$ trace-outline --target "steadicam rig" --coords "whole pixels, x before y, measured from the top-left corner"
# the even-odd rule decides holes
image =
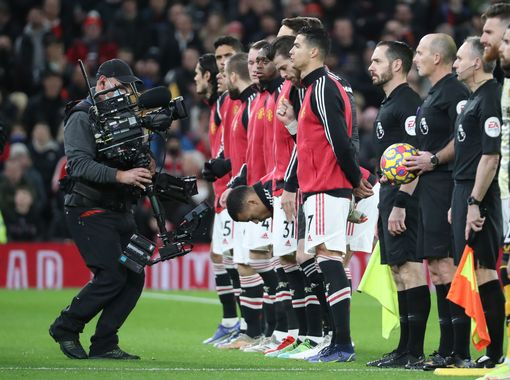
[[[170,91],[164,86],[153,88],[139,95],[133,83],[127,85],[130,90],[126,92],[126,85],[119,85],[93,94],[83,63],[80,59],[80,67],[87,83],[92,104],[89,111],[89,118],[93,129],[98,158],[113,167],[123,170],[127,170],[136,167],[149,167],[150,159],[150,135],[167,131],[174,120],[187,118],[188,114],[182,96],[172,99]],[[158,236],[163,243],[159,250],[159,258],[152,261],[151,257],[157,245],[139,234],[134,234],[119,261],[133,271],[141,272],[146,265],[150,265],[189,253],[192,248],[191,241],[193,232],[198,228],[202,219],[211,208],[204,201],[187,214],[174,232],[166,231],[164,211],[159,200],[173,200],[188,203],[193,195],[197,194],[196,177],[179,178],[163,173],[153,176],[153,183],[147,187],[141,195],[148,196],[159,231]]]
[[[151,241],[138,234],[134,234],[119,260],[124,265],[135,272],[141,273],[147,265],[151,266],[159,262],[169,260],[176,257],[182,256],[192,251],[193,245],[189,243],[192,237],[193,232],[199,227],[202,219],[210,211],[210,207],[205,203],[201,203],[185,216],[183,220],[176,230],[170,233],[162,234],[158,234],[163,242],[163,246],[158,249],[159,257],[155,259],[151,259],[156,249],[156,245]]]

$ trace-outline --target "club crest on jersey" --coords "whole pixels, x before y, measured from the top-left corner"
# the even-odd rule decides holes
[[[494,138],[500,136],[501,132],[501,125],[500,120],[496,117],[490,117],[485,121],[484,126],[484,130],[487,135]]]
[[[414,116],[409,116],[405,121],[405,130],[408,135],[412,136],[416,136],[416,130],[415,126],[416,116],[412,115]]]
[[[380,121],[378,121],[376,125],[376,135],[378,139],[382,139],[384,136],[384,130]]]
[[[217,130],[217,126],[216,123],[212,122],[210,124],[209,130],[210,129],[211,134],[215,134]]]
[[[263,119],[264,115],[264,108],[260,108],[257,113],[257,119],[259,120]]]
[[[269,110],[266,110],[266,117],[267,121],[272,122],[273,118],[273,111],[271,109],[267,109]]]
[[[233,109],[233,113],[234,115],[237,114],[237,113],[239,109],[239,105],[236,104]]]
[[[429,130],[429,128],[425,118],[422,118],[420,122],[420,130],[421,134],[426,135],[428,134]]]
[[[457,139],[460,143],[461,142],[465,141],[466,137],[466,134],[462,126],[462,124],[459,124],[457,134]]]

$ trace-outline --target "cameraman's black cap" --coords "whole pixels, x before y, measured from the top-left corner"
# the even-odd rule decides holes
[[[143,83],[139,78],[135,76],[132,70],[126,62],[120,59],[111,59],[101,64],[97,72],[96,76],[98,79],[100,75],[111,78],[111,77],[115,78],[120,82],[124,84],[137,83],[135,82]]]

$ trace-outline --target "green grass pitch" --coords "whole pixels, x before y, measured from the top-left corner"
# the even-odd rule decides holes
[[[379,370],[366,367],[365,363],[394,348],[397,342],[397,332],[387,342],[380,335],[381,309],[374,299],[362,294],[354,294],[352,302],[352,336],[356,345],[357,359],[354,363],[309,363],[302,361],[271,358],[264,358],[261,354],[237,352],[225,352],[200,343],[213,332],[220,318],[220,305],[215,303],[217,298],[213,292],[144,292],[137,306],[120,332],[120,346],[127,351],[143,356],[141,361],[71,360],[64,356],[48,334],[48,327],[62,308],[66,306],[78,290],[59,291],[0,291],[0,379],[191,379],[308,379],[320,380],[325,379],[441,379],[431,373],[401,370]],[[433,306],[427,331],[425,350],[429,354],[436,348],[438,337],[437,314]],[[81,342],[87,350],[95,322],[92,321],[81,336]],[[476,359],[478,353],[472,353]]]

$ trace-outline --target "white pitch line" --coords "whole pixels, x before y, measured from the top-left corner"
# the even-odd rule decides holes
[[[215,372],[219,371],[228,372],[341,372],[375,372],[404,371],[406,370],[383,368],[372,369],[368,368],[364,369],[358,368],[276,368],[187,368],[183,367],[171,368],[134,368],[130,367],[124,368],[120,367],[116,368],[86,367],[0,367],[0,372],[5,371],[96,371],[115,372],[119,371],[138,372]]]
[[[218,305],[221,303],[216,299],[202,297],[183,295],[167,294],[147,292],[142,293],[142,297],[155,299],[170,300],[186,302],[196,303],[209,304]]]

